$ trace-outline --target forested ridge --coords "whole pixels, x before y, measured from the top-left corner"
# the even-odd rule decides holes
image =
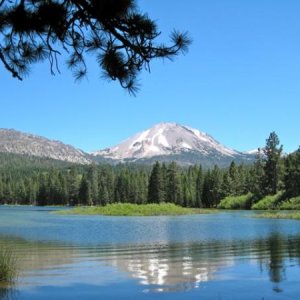
[[[217,207],[221,200],[229,196],[251,195],[249,208],[263,197],[280,193],[279,201],[283,201],[300,195],[300,149],[295,152],[284,157],[282,155],[282,146],[279,146],[279,140],[276,133],[272,133],[266,142],[266,147],[258,153],[256,161],[252,166],[238,165],[233,161],[229,168],[222,169],[217,166],[211,169],[205,169],[198,165],[194,165],[187,168],[180,167],[174,162],[167,164],[156,162],[152,167],[129,164],[122,164],[115,166],[94,164],[87,166],[77,165],[50,160],[4,154],[0,154],[0,204],[62,205],[105,205],[109,203],[124,202],[141,204],[169,202],[188,207]]]

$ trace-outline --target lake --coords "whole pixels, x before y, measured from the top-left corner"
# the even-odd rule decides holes
[[[300,221],[253,218],[258,212],[251,211],[223,212],[213,214],[170,217],[118,217],[96,216],[62,216],[53,214],[56,208],[42,207],[18,207],[0,206],[0,244],[13,249],[18,257],[20,272],[18,280],[14,286],[0,286],[0,300],[67,299],[214,299],[218,300],[249,299],[299,299],[300,289]]]

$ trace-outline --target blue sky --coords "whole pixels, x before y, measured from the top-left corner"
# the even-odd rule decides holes
[[[175,122],[191,126],[208,133],[224,144],[241,151],[253,149],[262,146],[271,131],[276,131],[286,152],[296,150],[300,144],[299,134],[300,130],[299,114],[300,110],[300,0],[253,0],[249,1],[231,0],[173,0],[156,1],[141,0],[137,2],[141,10],[147,12],[157,23],[162,32],[161,39],[166,40],[173,28],[188,32],[194,41],[187,55],[178,57],[173,61],[154,61],[151,66],[151,73],[143,72],[140,77],[141,89],[136,97],[131,97],[114,82],[108,82],[102,79],[95,62],[91,59],[88,79],[76,84],[69,71],[64,68],[64,58],[60,62],[62,75],[51,76],[47,64],[33,66],[30,76],[22,82],[17,82],[0,66],[1,89],[0,104],[0,128],[11,128],[44,136],[71,144],[86,151],[96,150],[116,144],[133,134],[160,122]]]

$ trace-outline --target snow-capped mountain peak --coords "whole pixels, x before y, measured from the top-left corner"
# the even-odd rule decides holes
[[[135,135],[116,146],[91,153],[94,155],[100,155],[109,158],[119,160],[130,159],[134,160],[166,155],[175,154],[186,152],[198,152],[204,155],[216,154],[217,153],[222,156],[233,157],[240,153],[224,146],[207,134],[193,128],[175,123],[160,123],[148,129]]]

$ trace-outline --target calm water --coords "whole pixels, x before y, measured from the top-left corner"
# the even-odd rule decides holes
[[[260,219],[253,218],[254,212],[224,212],[216,214],[173,217],[114,217],[92,216],[58,216],[52,213],[53,208],[15,207],[0,206],[0,243],[14,249],[19,258],[20,276],[14,287],[0,286],[0,300],[47,299],[214,299],[218,300],[247,299],[300,299],[300,221]]]

